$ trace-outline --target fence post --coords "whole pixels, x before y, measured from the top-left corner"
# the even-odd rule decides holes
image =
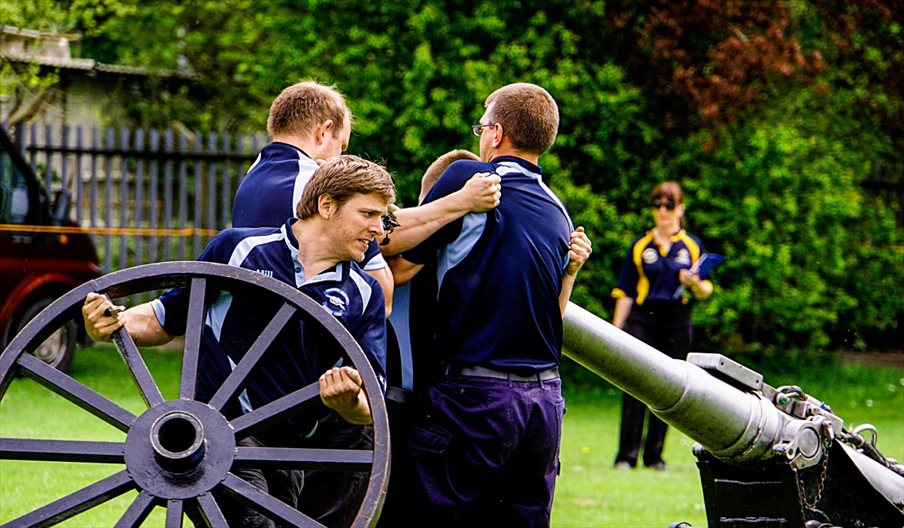
[[[74,177],[75,191],[74,195],[75,199],[75,222],[81,225],[83,210],[82,202],[83,198],[83,156],[82,152],[83,148],[83,129],[80,125],[76,127],[76,141],[75,172]]]
[[[207,211],[207,228],[212,229],[217,229],[216,220],[217,216],[216,212],[218,203],[216,193],[217,188],[216,181],[217,163],[213,162],[213,157],[216,153],[217,149],[217,134],[212,132],[208,136],[208,155],[210,156],[207,163],[208,175],[208,185],[207,185],[209,196],[204,197],[203,202]],[[207,241],[207,235],[205,235],[205,246]]]
[[[118,227],[125,228],[128,224],[128,214],[130,209],[128,205],[128,176],[129,172],[128,168],[129,160],[125,155],[119,155],[119,171],[120,177],[119,182],[120,194],[119,192],[120,221]],[[117,269],[123,269],[128,267],[128,247],[127,236],[121,232],[119,239],[119,264]],[[129,142],[129,130],[124,128],[120,130],[120,149],[124,151],[128,148]]]
[[[164,185],[163,190],[164,194],[163,198],[164,202],[164,220],[163,225],[164,229],[169,229],[173,227],[172,215],[173,177],[173,161],[174,139],[172,129],[168,129],[164,134],[164,146],[166,154],[164,165]],[[164,236],[163,251],[163,259],[167,261],[171,259],[172,247],[172,241],[170,235]]]
[[[68,163],[70,155],[68,152],[69,148],[70,129],[70,125],[63,125],[62,129],[61,144],[62,149],[61,156],[61,188],[65,192],[70,192]],[[69,217],[67,210],[64,219]]]
[[[49,198],[52,198],[53,194],[52,188],[53,176],[52,165],[53,147],[53,143],[52,129],[50,124],[45,124],[44,131],[44,144],[48,146],[51,149],[45,152],[45,164],[44,169],[45,179],[44,184],[46,193]]]
[[[113,156],[107,156],[105,160],[104,167],[105,188],[104,221],[105,229],[112,227],[113,180]],[[112,237],[108,231],[104,236],[104,272],[108,272],[112,271]],[[114,135],[114,131],[112,127],[107,127],[105,134],[105,139],[104,146],[106,150],[111,151],[115,148]]]
[[[220,194],[221,200],[221,216],[218,227],[221,229],[227,228],[229,223],[228,219],[231,215],[231,187],[230,183],[231,179],[233,162],[229,160],[227,156],[233,153],[231,149],[232,138],[228,133],[224,133],[222,142],[223,148],[224,160],[222,164],[222,186]]]
[[[187,169],[187,160],[182,156],[179,162],[179,199],[178,210],[179,226],[187,226],[187,196],[188,192]],[[179,236],[179,260],[186,260],[187,244],[186,240],[184,236]],[[186,134],[179,134],[179,151],[183,156],[188,152],[187,139]]]
[[[149,180],[150,178],[149,191],[149,229],[156,230],[159,225],[159,218],[157,205],[158,199],[158,184],[159,164],[158,160],[160,151],[159,134],[158,130],[151,130],[150,135],[150,148],[152,153],[158,154],[151,158]],[[150,262],[156,262],[157,258],[157,238],[156,233],[152,231],[148,241],[149,259]]]
[[[193,223],[195,230],[192,237],[192,243],[193,255],[198,256],[201,250],[200,235],[196,230],[201,226],[202,218],[202,213],[200,203],[202,191],[203,171],[201,140],[200,134],[195,136],[194,152],[198,160],[194,165],[194,180]]]

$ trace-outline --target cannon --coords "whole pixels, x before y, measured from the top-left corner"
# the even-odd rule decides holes
[[[3,524],[4,528],[52,526],[132,491],[138,493],[115,523],[115,527],[139,527],[155,508],[166,508],[166,528],[181,527],[185,515],[197,526],[224,527],[228,525],[214,494],[221,493],[286,526],[323,527],[320,523],[235,476],[235,467],[263,469],[273,467],[369,473],[369,481],[351,526],[372,526],[379,516],[389,476],[389,438],[386,408],[378,380],[361,349],[342,324],[311,299],[286,283],[251,271],[227,265],[193,261],[151,264],[114,272],[78,286],[43,310],[14,338],[0,356],[0,405],[16,379],[24,375],[125,435],[120,441],[80,441],[75,430],[69,438],[0,438],[0,459],[113,465],[115,473]],[[373,416],[373,449],[310,449],[247,447],[238,445],[238,440],[291,419],[298,413],[320,404],[317,381],[239,417],[224,415],[224,405],[239,396],[277,334],[299,320],[325,328],[361,374]],[[102,292],[114,300],[178,286],[191,291],[177,398],[165,399],[139,348],[123,329],[112,336],[145,406],[137,413],[31,355],[49,335],[79,315],[88,292]],[[273,308],[273,317],[209,401],[195,401],[200,338],[207,306],[222,293],[241,291],[253,293],[264,305]]]
[[[719,354],[691,353],[686,361],[672,359],[571,302],[565,313],[565,347],[567,356],[646,404],[655,415],[694,440],[709,528],[724,527],[904,527],[904,466],[882,455],[877,446],[875,429],[867,425],[848,430],[827,404],[808,395],[796,386],[770,387],[759,374]],[[863,437],[869,431],[870,441]]]
[[[378,518],[389,475],[389,438],[386,408],[377,380],[363,353],[342,325],[302,293],[277,280],[236,267],[200,262],[169,262],[122,270],[83,284],[57,300],[31,321],[0,355],[0,405],[16,378],[24,375],[124,434],[121,442],[99,442],[74,439],[0,437],[0,459],[121,465],[122,470],[10,521],[2,527],[52,526],[128,492],[138,492],[116,523],[117,527],[140,526],[155,507],[166,508],[166,528],[180,527],[186,514],[196,526],[227,526],[213,493],[221,491],[285,525],[320,526],[313,520],[233,476],[233,467],[287,467],[368,472],[370,479],[352,526],[372,526]],[[577,362],[647,404],[656,415],[697,442],[696,453],[709,527],[743,527],[904,526],[904,467],[883,456],[876,445],[876,432],[866,425],[848,431],[829,406],[794,387],[769,387],[760,375],[720,355],[692,354],[687,361],[673,360],[571,302],[565,314],[565,352]],[[305,317],[328,330],[364,378],[364,387],[374,415],[374,450],[267,449],[236,446],[239,439],[317,404],[317,386],[308,386],[248,414],[231,419],[222,414],[223,405],[242,391],[268,344],[295,317]],[[104,292],[114,300],[176,286],[191,290],[178,398],[165,400],[139,350],[126,332],[118,332],[114,341],[146,406],[137,414],[30,355],[48,336],[77,316],[87,292]],[[282,306],[210,402],[194,400],[199,337],[207,303],[222,291],[258,289]]]

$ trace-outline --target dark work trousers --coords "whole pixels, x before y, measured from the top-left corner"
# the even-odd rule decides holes
[[[369,482],[369,472],[342,472],[322,470],[293,470],[248,468],[235,471],[236,475],[290,506],[330,528],[343,528],[350,525],[358,511]],[[280,441],[273,438],[248,437],[239,441],[238,446],[260,447],[264,446],[321,449],[373,449],[373,430],[371,426],[354,425],[345,421],[334,411],[319,420],[315,432],[310,438],[299,436]],[[256,511],[233,500],[221,493],[214,494],[230,526],[237,528],[284,528],[281,523],[272,521]]]
[[[561,379],[527,382],[475,377],[449,375],[425,393],[424,407],[418,413],[408,437],[413,462],[422,491],[417,497],[427,499],[426,514],[411,525],[435,528],[478,528],[496,526],[527,528],[548,528],[556,478],[559,467],[559,444],[565,404],[561,394]]]
[[[423,518],[413,510],[414,505],[424,502],[413,500],[422,491],[418,484],[406,439],[412,423],[415,409],[412,401],[404,402],[386,399],[389,422],[391,455],[391,470],[385,499],[377,526],[379,528],[392,528],[418,525],[417,520]],[[407,392],[410,400],[414,395]]]
[[[370,480],[369,472],[342,472],[323,470],[307,470],[304,474],[304,488],[299,497],[297,509],[330,528],[349,527],[359,509]],[[326,418],[319,421],[315,434],[306,443],[305,447],[325,449],[373,449],[373,427],[349,424],[336,413],[330,413]]]
[[[692,340],[691,314],[689,306],[678,303],[646,303],[642,306],[634,305],[624,327],[626,332],[672,358],[685,360],[690,349]],[[615,462],[626,462],[633,467],[637,465],[641,445],[644,435],[644,421],[648,415],[646,436],[643,446],[643,454],[642,461],[645,466],[652,466],[662,461],[662,452],[668,426],[648,410],[645,404],[625,393],[623,394],[619,449]]]
[[[295,508],[304,484],[304,472],[300,470],[289,470],[247,468],[234,470],[236,475],[273,497]],[[251,528],[274,528],[282,525],[271,520],[253,509],[230,498],[226,494],[216,491],[214,495],[230,527]],[[265,447],[256,437],[245,437],[236,444],[241,447]]]

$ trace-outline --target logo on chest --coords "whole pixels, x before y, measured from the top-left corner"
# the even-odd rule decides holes
[[[675,258],[676,263],[683,265],[691,265],[691,258],[688,249],[681,249],[677,254]]]
[[[645,264],[650,265],[655,263],[659,258],[659,252],[652,248],[646,248],[642,254],[642,258]]]
[[[335,317],[339,317],[344,316],[350,303],[347,293],[339,288],[330,288],[324,291],[325,300],[320,304]]]

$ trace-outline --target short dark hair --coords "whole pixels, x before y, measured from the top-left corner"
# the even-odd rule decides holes
[[[527,83],[515,83],[503,87],[495,91],[486,99],[485,107],[493,106],[491,123],[500,123],[506,135],[510,137],[513,146],[518,149],[537,154],[541,154],[551,147],[556,138],[559,121],[558,107],[552,96],[542,87]]]
[[[390,204],[395,200],[395,187],[391,176],[385,168],[378,164],[353,155],[341,155],[327,159],[314,173],[305,188],[296,210],[296,216],[302,220],[315,216],[318,212],[318,198],[324,194],[328,195],[340,206],[347,202],[354,194],[377,194]]]
[[[334,122],[333,134],[336,138],[344,127],[347,119],[350,123],[353,119],[342,94],[335,87],[322,84],[315,81],[303,81],[287,87],[274,100],[271,105],[267,125],[268,134],[272,137],[285,134],[303,134],[329,119]]]
[[[419,198],[419,202],[423,199],[443,173],[450,165],[456,161],[463,160],[480,160],[479,156],[467,150],[461,149],[457,149],[448,152],[438,157],[427,169],[421,179],[421,188]]]

